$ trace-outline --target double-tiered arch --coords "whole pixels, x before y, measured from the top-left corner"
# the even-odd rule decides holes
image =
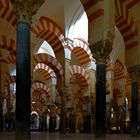
[[[55,72],[57,79],[58,80],[60,81],[58,83],[57,81],[57,86],[58,84],[62,86],[64,84],[62,83],[64,78],[64,73],[63,68],[60,62],[55,58],[47,54],[42,53],[40,54],[36,54],[35,53],[34,58],[36,62],[37,63],[43,63],[47,65]]]
[[[54,21],[47,17],[41,17],[39,20],[38,24],[32,27],[31,31],[36,35],[36,37],[40,38],[47,41],[50,44],[54,51],[55,55],[59,52],[65,49],[63,47],[64,39],[64,35],[63,31]]]
[[[41,76],[42,75],[43,78],[47,81],[47,80],[51,80],[53,82],[52,78],[56,78],[56,76],[53,70],[47,65],[43,63],[38,63],[34,68],[34,72],[38,72]]]

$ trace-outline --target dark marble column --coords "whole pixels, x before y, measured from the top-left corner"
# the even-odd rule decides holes
[[[92,118],[91,119],[92,115],[91,117],[92,113],[91,100],[90,98],[89,100],[89,102],[87,104],[87,111],[85,112],[84,119],[83,128],[84,126],[84,132],[89,133],[91,133],[92,127],[92,123],[91,125],[92,121],[91,122]],[[89,98],[91,97],[87,97]]]
[[[128,70],[130,76],[132,80],[132,85],[131,92],[132,96],[131,109],[131,136],[134,137],[138,137],[138,82],[140,75],[140,65],[134,65],[136,66],[129,67]]]
[[[61,110],[60,123],[60,132],[61,134],[65,134],[66,132],[66,100],[65,91],[61,97]]]
[[[16,59],[16,133],[17,139],[23,139],[21,138],[29,139],[30,137],[30,98],[30,82],[31,84],[30,77],[30,26],[28,22],[22,21],[18,21],[17,26],[17,40]]]
[[[108,56],[111,51],[112,47],[111,43],[107,40],[103,40],[105,41],[100,41],[93,45],[91,48],[92,53],[96,60],[96,121],[95,136],[98,137],[104,137],[106,132],[106,60]]]
[[[132,80],[132,95],[131,110],[131,135],[134,136],[138,136],[138,82],[133,81],[135,82],[133,82]]]
[[[1,101],[0,103],[0,132],[3,131],[3,126],[4,124],[3,120],[4,122],[3,117],[3,106]]]
[[[30,70],[30,25],[33,14],[35,14],[41,5],[42,3],[43,5],[44,0],[27,0],[29,1],[21,0],[13,0],[12,3],[17,16],[17,39],[16,58],[16,140],[26,140],[30,139],[30,112],[31,114],[30,107],[30,90],[31,86],[30,85],[31,81]]]
[[[106,121],[105,123],[106,117],[106,93],[105,95],[106,89],[106,85],[105,87],[106,79],[106,68],[105,64],[97,64],[96,69],[97,67],[96,72],[97,72],[96,77],[96,81],[97,79],[96,84],[96,136],[100,136],[105,135],[105,127]]]
[[[56,124],[56,106],[55,105],[51,105],[50,108],[50,113],[49,126],[49,132],[55,132]]]
[[[3,100],[3,96],[1,94],[2,94],[1,89],[1,62],[0,64],[0,133],[3,129],[3,104],[2,106]]]

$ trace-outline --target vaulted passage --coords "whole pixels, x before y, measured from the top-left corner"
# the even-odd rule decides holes
[[[5,139],[27,140],[34,139],[66,139],[83,139],[100,137],[106,139],[132,139],[135,137],[139,139],[140,127],[140,50],[140,0],[73,0],[27,0],[0,0],[0,135]]]

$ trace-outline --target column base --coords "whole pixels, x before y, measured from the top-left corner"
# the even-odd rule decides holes
[[[100,137],[105,138],[106,135],[104,133],[100,132],[96,133],[95,132],[95,137]]]
[[[30,136],[28,136],[22,135],[24,136],[21,135],[17,136],[16,134],[16,140],[31,140]]]
[[[131,129],[131,137],[138,137],[138,131],[137,126],[132,126]]]
[[[25,124],[19,122],[17,123],[16,124],[16,133],[15,134],[16,140],[30,140],[30,129],[27,129],[27,125],[26,127]]]
[[[138,137],[138,132],[134,131],[136,132],[131,132],[131,137]]]

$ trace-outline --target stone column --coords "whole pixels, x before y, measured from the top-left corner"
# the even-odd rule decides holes
[[[87,72],[88,75],[90,79],[89,88],[90,95],[89,96],[89,101],[87,107],[88,113],[89,111],[88,116],[88,121],[90,121],[89,124],[88,132],[91,132],[92,134],[94,125],[94,119],[93,121],[94,117],[94,113],[95,115],[94,110],[93,101],[94,103],[93,99],[93,95],[95,92],[95,86],[92,85],[95,85],[96,81],[96,75],[95,77],[96,70],[92,69],[88,69]]]
[[[65,134],[66,132],[66,93],[67,89],[65,86],[65,88],[62,94],[63,94],[61,97],[61,111],[60,124],[60,132],[61,134]]]
[[[55,93],[56,89],[56,84],[53,84],[52,82],[51,89],[51,95],[52,93],[51,99],[51,103],[54,103],[56,99],[56,91]]]
[[[91,133],[92,131],[92,125],[93,127],[92,122],[93,122],[92,119],[92,112],[91,99],[90,98],[92,97],[88,96],[90,97],[87,97],[88,102],[87,103],[87,109],[85,113],[83,114],[85,114],[84,117],[84,124],[83,122],[84,127],[84,131],[87,133]]]
[[[55,105],[51,105],[50,108],[50,114],[49,127],[49,132],[55,132],[56,122],[56,106]]]
[[[2,94],[4,94],[0,92],[0,132],[3,131],[3,123],[4,125],[3,118],[3,102],[4,98]]]
[[[40,0],[26,0],[28,1],[22,0],[13,0],[13,2],[12,2],[17,15],[17,40],[16,59],[16,140],[26,140],[30,139],[30,112],[31,114],[30,105],[30,90],[31,86],[30,85],[31,81],[30,70],[30,26],[32,15],[36,13],[37,10],[42,3],[44,1]]]
[[[131,92],[132,96],[131,109],[131,136],[134,137],[138,137],[138,81],[140,77],[140,65],[136,65],[128,68],[128,72],[132,80],[132,85]]]
[[[103,40],[105,41],[100,41],[95,44],[91,47],[91,50],[96,60],[96,127],[95,129],[96,137],[104,137],[106,132],[106,59],[111,51],[112,47],[110,42],[107,40]]]
[[[67,120],[66,116],[67,118],[66,113],[67,110],[66,105],[66,96],[68,95],[69,87],[70,74],[69,69],[70,63],[70,59],[69,58],[65,58],[65,72],[64,83],[63,87],[64,87],[62,92],[61,101],[61,111],[60,126],[60,133],[65,134],[66,133],[66,129],[67,125],[66,124],[66,118]]]
[[[0,133],[3,129],[3,96],[4,96],[1,90],[1,85],[2,87],[1,83],[2,79],[1,78],[1,62],[0,64]]]

